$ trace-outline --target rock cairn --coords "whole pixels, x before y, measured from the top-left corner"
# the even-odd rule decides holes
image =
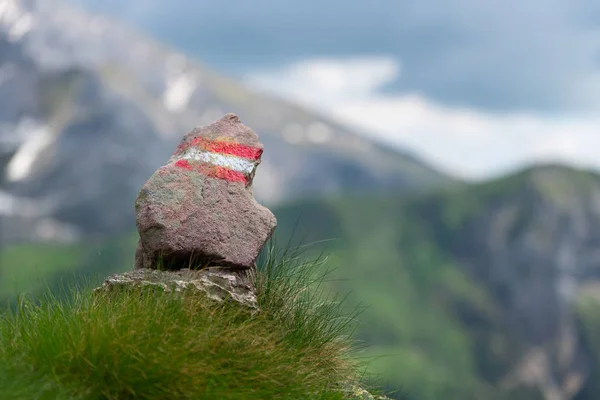
[[[135,202],[136,222],[140,238],[136,252],[134,271],[109,277],[97,291],[111,291],[117,288],[138,287],[154,287],[177,292],[188,290],[204,292],[210,298],[219,301],[229,298],[252,308],[257,304],[251,277],[258,255],[276,227],[276,220],[271,211],[257,203],[252,194],[252,182],[264,148],[254,131],[242,124],[236,115],[228,114],[208,126],[194,129],[186,134],[167,164],[158,169],[143,186]]]
[[[136,219],[140,240],[136,254],[135,268],[162,269],[180,269],[192,263],[191,267],[215,265],[245,270],[253,267],[260,251],[276,227],[276,219],[270,211],[256,202],[252,193],[252,181],[263,152],[263,147],[254,131],[242,124],[236,115],[228,114],[217,121],[205,127],[194,129],[185,135],[174,154],[163,167],[159,168],[143,186],[135,202]]]

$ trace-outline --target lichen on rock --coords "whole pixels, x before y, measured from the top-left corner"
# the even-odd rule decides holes
[[[250,272],[244,271],[237,271],[226,268],[213,267],[200,270],[183,269],[178,271],[166,271],[150,269],[140,269],[110,276],[104,281],[102,285],[93,291],[98,292],[112,292],[122,290],[145,288],[153,288],[169,293],[181,293],[202,294],[215,301],[220,302],[231,300],[255,310],[259,310]]]
[[[355,383],[346,383],[343,388],[343,390],[348,399],[357,400],[391,400],[388,396],[375,395],[371,394],[370,392],[363,388],[359,385]]]

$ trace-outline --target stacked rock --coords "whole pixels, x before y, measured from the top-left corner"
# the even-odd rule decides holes
[[[185,135],[167,164],[157,170],[143,186],[135,202],[136,222],[140,237],[135,262],[135,269],[154,269],[177,270],[185,268],[197,269],[210,266],[218,266],[241,270],[252,269],[261,250],[274,231],[277,222],[271,211],[257,203],[252,194],[252,182],[264,148],[255,132],[240,122],[235,114],[228,114],[208,126],[194,129]]]

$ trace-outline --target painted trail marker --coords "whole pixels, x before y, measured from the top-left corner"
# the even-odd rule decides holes
[[[186,134],[166,165],[158,169],[142,188],[136,200],[136,221],[140,235],[140,241],[136,255],[136,268],[156,268],[158,258],[162,258],[163,266],[173,269],[183,268],[192,255],[207,265],[227,266],[240,269],[252,268],[260,251],[276,227],[276,219],[268,209],[258,204],[253,197],[251,185],[263,152],[263,146],[258,137],[251,129],[241,123],[238,117],[232,114],[228,114],[208,126],[195,129]]]
[[[240,182],[247,184],[251,181],[253,177],[260,160],[263,150],[262,148],[253,147],[230,141],[227,137],[212,141],[201,137],[197,137],[190,142],[180,146],[174,155],[174,165],[178,167],[191,171],[195,170],[199,172],[215,178],[222,179],[232,182]]]

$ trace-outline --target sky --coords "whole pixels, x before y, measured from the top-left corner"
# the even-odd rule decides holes
[[[108,13],[120,18],[248,85],[305,105],[392,145],[407,148],[437,167],[464,178],[485,179],[534,163],[558,161],[578,166],[600,169],[600,34],[600,2],[592,0],[423,0],[418,2],[405,0],[251,0],[228,0],[225,11],[222,2],[203,0],[139,0],[119,1],[70,0],[92,10]]]

